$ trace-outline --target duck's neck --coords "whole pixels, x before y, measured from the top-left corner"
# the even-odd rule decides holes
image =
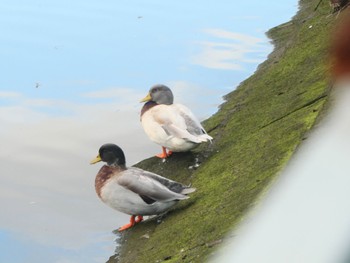
[[[108,166],[114,169],[120,170],[122,171],[127,169],[125,164],[121,164],[113,163],[112,164],[108,164]]]
[[[143,114],[148,110],[157,105],[158,105],[157,103],[153,101],[148,101],[150,102],[146,102],[142,108],[140,116],[141,118]]]

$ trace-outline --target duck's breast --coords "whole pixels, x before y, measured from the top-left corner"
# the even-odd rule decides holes
[[[156,143],[161,144],[168,140],[169,136],[162,127],[165,123],[170,123],[174,117],[170,116],[167,106],[168,105],[159,105],[150,109],[143,114],[141,120],[142,125],[145,132],[151,140],[155,142]]]

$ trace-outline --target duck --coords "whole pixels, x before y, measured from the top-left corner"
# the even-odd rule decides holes
[[[173,104],[174,97],[170,88],[162,84],[158,84],[151,87],[146,97],[139,102],[145,102],[141,110],[140,118],[142,126],[149,139],[162,147],[162,152],[156,156],[163,159],[169,157],[174,152],[186,152],[196,147],[200,144],[204,142],[212,141],[213,138],[208,134],[191,110],[182,104]]]
[[[101,161],[107,163],[101,167],[95,178],[95,189],[98,196],[103,202],[112,208],[131,216],[129,223],[119,228],[118,231],[123,231],[132,227],[143,220],[143,216],[150,215],[156,215],[161,214],[167,211],[181,200],[189,199],[188,194],[193,193],[196,189],[171,180],[154,173],[134,167],[127,167],[124,152],[119,146],[115,144],[108,143],[101,146],[97,156],[89,164],[95,164]]]

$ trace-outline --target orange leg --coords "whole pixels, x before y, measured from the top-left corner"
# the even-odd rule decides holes
[[[130,221],[129,223],[123,226],[118,229],[119,232],[123,231],[132,227],[137,223],[141,222],[143,219],[143,217],[141,216],[137,216],[136,221],[135,218],[136,217],[134,214],[132,217],[131,215]]]
[[[168,154],[166,148],[162,146],[162,153],[156,155],[156,157],[164,159],[168,157],[172,154],[172,150],[171,152],[169,149]]]
[[[137,216],[136,221],[135,219],[135,223],[141,223],[139,222],[143,221],[143,216],[139,216],[141,215]]]

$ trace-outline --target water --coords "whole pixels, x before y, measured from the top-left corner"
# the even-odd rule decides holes
[[[115,237],[112,231],[128,221],[128,216],[108,208],[97,197],[94,190],[94,178],[100,166],[88,164],[103,143],[114,142],[123,147],[129,166],[158,152],[160,148],[149,141],[139,123],[140,99],[145,96],[150,86],[156,83],[164,83],[172,88],[176,100],[190,107],[200,119],[207,118],[216,111],[223,95],[234,89],[239,83],[253,73],[259,63],[264,60],[272,48],[264,34],[268,29],[288,20],[296,11],[298,1],[292,0],[276,3],[269,3],[256,0],[239,2],[225,1],[177,1],[172,3],[156,0],[146,2],[138,1],[42,1],[5,0],[0,3],[0,69],[2,73],[0,95],[1,148],[0,153],[0,206],[2,210],[0,221],[0,262],[104,262],[115,252]]]

